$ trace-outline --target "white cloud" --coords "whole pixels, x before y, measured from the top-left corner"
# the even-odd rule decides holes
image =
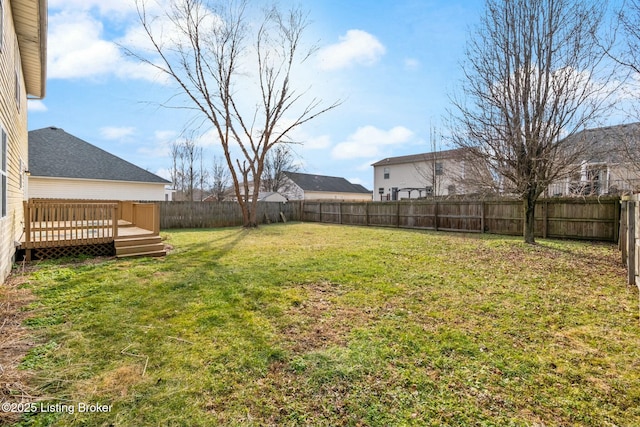
[[[414,58],[405,58],[404,63],[405,69],[413,71],[419,69],[421,64],[420,61]]]
[[[384,45],[374,36],[364,31],[355,29],[347,31],[345,36],[340,37],[340,42],[326,47],[319,51],[318,56],[320,63],[320,68],[326,70],[334,70],[346,68],[356,65],[362,65],[369,66],[375,64],[386,51]]]
[[[132,135],[136,132],[134,127],[102,127],[100,130],[101,137],[108,140],[118,140]]]
[[[171,173],[170,169],[164,168],[160,168],[156,170],[155,174],[170,181],[171,181]]]
[[[28,100],[28,111],[29,113],[40,112],[44,112],[48,111],[48,109],[42,100]]]
[[[169,148],[167,144],[158,144],[150,147],[146,146],[139,147],[136,152],[146,157],[155,158],[165,158],[170,156],[170,152]]]
[[[369,158],[382,157],[383,147],[393,145],[403,144],[409,142],[414,135],[412,131],[402,126],[397,126],[387,131],[379,129],[373,126],[367,126],[356,129],[356,132],[349,136],[346,141],[337,144],[333,149],[331,154],[334,159]]]
[[[168,142],[175,139],[178,135],[179,134],[175,131],[171,130],[158,130],[154,132],[154,138],[159,142]]]
[[[329,148],[331,145],[331,137],[328,135],[321,135],[323,136],[315,137],[308,138],[303,141],[304,147],[311,150],[319,150]]]
[[[116,44],[103,38],[104,28],[102,22],[88,13],[65,10],[59,13],[50,15],[49,22],[48,77],[53,79],[90,78],[112,75],[122,78],[132,78],[159,81],[157,71],[148,65],[127,58]]]
[[[51,11],[62,9],[81,11],[88,11],[93,9],[97,9],[103,15],[115,13],[121,15],[126,14],[135,13],[135,2],[130,0],[111,0],[107,1],[101,0],[48,0],[48,6]]]

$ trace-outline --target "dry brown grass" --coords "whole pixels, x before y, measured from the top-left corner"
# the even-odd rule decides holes
[[[36,393],[29,385],[30,376],[28,372],[17,368],[27,353],[35,344],[32,334],[23,324],[29,314],[24,308],[35,299],[30,290],[20,287],[25,280],[23,275],[12,275],[0,289],[0,402],[21,403],[32,402]],[[2,411],[0,415],[0,424],[15,421],[18,415]]]

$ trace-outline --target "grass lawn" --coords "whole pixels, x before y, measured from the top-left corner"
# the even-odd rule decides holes
[[[96,264],[44,263],[26,277],[26,285],[36,295],[26,323],[37,344],[20,364],[46,405],[65,404],[75,408],[74,414],[53,412],[24,415],[17,425],[102,426],[322,425],[331,426],[433,425],[462,426],[640,426],[640,325],[637,288],[626,286],[619,253],[614,245],[544,240],[537,246],[526,246],[518,238],[295,223],[262,227],[256,230],[228,229],[162,232],[174,249],[163,259],[110,260]],[[78,404],[112,405],[109,413],[78,413]]]

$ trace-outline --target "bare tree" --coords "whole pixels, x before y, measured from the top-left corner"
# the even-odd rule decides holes
[[[432,196],[436,197],[442,194],[441,188],[443,172],[443,166],[442,159],[440,155],[440,149],[439,145],[440,139],[440,133],[436,127],[432,126],[430,128],[430,140],[429,144],[430,148],[430,152],[423,157],[424,162],[415,163],[414,166],[418,175],[424,183],[427,190],[427,196]],[[431,194],[429,194],[429,187],[431,190]]]
[[[230,185],[230,175],[228,167],[224,159],[214,155],[211,175],[212,183],[211,192],[217,201],[224,201],[226,192]]]
[[[625,80],[627,90],[628,98],[637,101],[640,91],[640,0],[627,0],[623,2],[617,16],[620,27],[621,39],[621,48],[619,52],[609,54],[613,59],[630,73],[631,79]],[[634,179],[640,172],[640,133],[636,128],[632,132],[628,132],[626,136],[623,140],[627,163],[635,170]],[[637,102],[631,102],[629,114],[634,121],[640,121],[640,109]],[[638,183],[634,183],[636,187]]]
[[[268,154],[265,160],[262,181],[262,190],[269,192],[282,192],[286,193],[289,189],[290,184],[284,172],[299,172],[299,167],[295,162],[295,157],[289,146],[285,144],[280,144],[272,149]]]
[[[473,155],[472,162],[483,162],[493,180],[489,183],[498,191],[517,195],[523,202],[524,223],[523,234],[525,243],[534,243],[534,213],[536,201],[551,182],[571,174],[594,153],[591,148],[568,137],[590,125],[607,109],[611,87],[602,50],[597,37],[606,9],[602,3],[570,0],[487,0],[485,13],[479,26],[468,43],[463,71],[462,96],[453,97],[452,126],[452,141]]]
[[[190,137],[183,140],[182,145],[182,149],[184,161],[184,168],[183,172],[185,183],[183,190],[186,200],[193,201],[195,200],[196,185],[199,180],[198,164],[202,154],[201,148],[197,146],[193,137]]]
[[[317,97],[305,102],[306,91],[300,92],[293,87],[294,70],[312,55],[313,49],[304,49],[302,37],[308,23],[306,14],[295,8],[284,13],[276,7],[266,9],[261,23],[254,27],[249,24],[248,0],[229,0],[223,5],[205,0],[170,0],[161,17],[151,15],[144,0],[137,0],[139,20],[152,46],[151,53],[128,51],[143,62],[155,68],[175,82],[188,101],[187,107],[199,111],[216,132],[232,177],[235,193],[242,210],[244,227],[257,227],[257,201],[266,155],[276,144],[288,142],[292,130],[337,106],[337,102],[324,107]],[[165,28],[158,28],[161,22],[170,23]],[[247,61],[255,61],[255,67],[247,66]],[[256,94],[248,94],[250,88],[256,88]],[[232,152],[235,146],[239,152],[237,156]],[[250,192],[249,182],[254,184]]]
[[[178,141],[175,141],[170,144],[170,154],[172,159],[171,180],[173,184],[174,189],[178,192],[183,190],[183,182],[184,177],[182,165],[183,161],[183,155],[181,145]]]

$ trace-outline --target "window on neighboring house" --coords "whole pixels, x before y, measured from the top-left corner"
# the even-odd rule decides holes
[[[384,168],[384,179],[389,179],[390,177],[390,172],[389,168]]]
[[[7,213],[7,193],[8,189],[7,172],[8,163],[7,158],[7,138],[6,134],[3,129],[0,128],[0,147],[1,151],[0,164],[0,218],[6,217]]]
[[[437,162],[436,164],[435,162],[435,172],[436,176],[440,176],[443,175],[443,165],[441,162]]]

